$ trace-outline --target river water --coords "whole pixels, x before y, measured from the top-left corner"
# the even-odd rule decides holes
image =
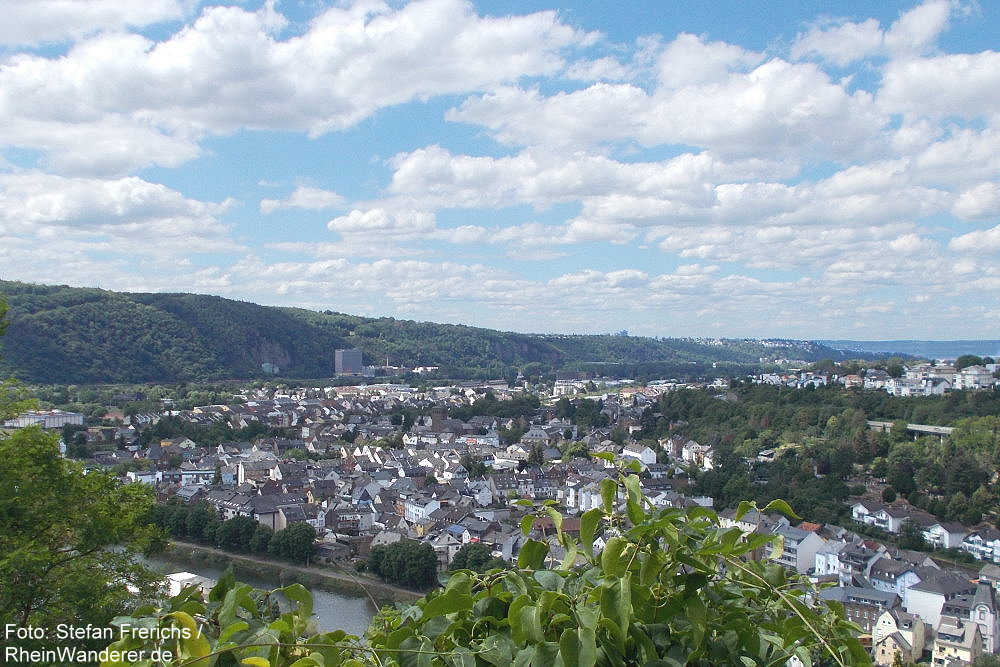
[[[351,634],[359,636],[363,634],[377,610],[369,599],[361,597],[352,597],[313,588],[309,590],[313,596],[314,612],[318,631],[326,632],[341,629]],[[203,564],[178,563],[159,557],[144,558],[152,569],[167,574],[178,572],[188,572],[215,580],[219,579],[225,571]],[[239,581],[261,589],[270,590],[282,586],[276,579],[239,577]]]

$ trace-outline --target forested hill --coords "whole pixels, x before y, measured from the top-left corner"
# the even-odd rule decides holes
[[[842,356],[838,351],[811,343],[738,341],[707,342],[688,339],[656,339],[618,335],[577,336],[522,334],[462,326],[273,307],[203,295],[131,293],[0,281],[0,292],[9,304],[9,328],[0,350],[0,376],[13,375],[26,382],[57,384],[164,382],[261,377],[267,365],[277,366],[283,378],[320,378],[332,376],[334,349],[360,347],[366,364],[389,363],[401,367],[439,366],[453,377],[505,377],[527,367],[535,372],[579,368],[618,375],[690,375],[708,371],[713,363],[720,364],[718,373],[743,371],[757,366],[761,357],[784,357],[811,361]]]

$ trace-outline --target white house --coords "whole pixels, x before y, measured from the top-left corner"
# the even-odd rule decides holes
[[[1000,562],[1000,532],[990,527],[983,527],[975,530],[967,534],[962,541],[959,547],[981,560]]]
[[[961,524],[954,522],[939,522],[926,527],[923,531],[923,535],[926,542],[937,549],[947,549],[960,547],[965,537],[968,533]]]
[[[908,592],[907,601],[904,607],[907,612],[918,615],[928,624],[935,627],[940,623],[944,604],[959,595],[975,593],[976,585],[959,575],[951,574],[943,574],[942,576],[922,581],[910,587]]]
[[[893,664],[897,651],[904,663],[916,663],[924,650],[926,633],[923,621],[920,617],[897,608],[884,611],[879,617],[872,629],[873,659],[876,665],[887,667]]]
[[[816,554],[824,544],[824,540],[814,532],[807,531],[787,525],[778,527],[774,532],[782,538],[783,546],[781,551],[776,560],[780,564],[801,574],[805,574],[808,570],[814,567]]]
[[[652,464],[656,463],[656,453],[649,446],[641,446],[637,444],[629,444],[624,446],[621,454],[622,458],[638,460],[645,468]]]

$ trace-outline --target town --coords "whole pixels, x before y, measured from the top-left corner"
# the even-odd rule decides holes
[[[525,511],[516,501],[553,502],[566,516],[562,530],[579,532],[579,515],[601,504],[601,482],[616,475],[620,463],[633,461],[639,470],[642,493],[650,507],[715,507],[718,499],[698,492],[693,480],[719,466],[716,446],[689,438],[682,428],[656,439],[641,437],[662,396],[683,392],[706,392],[725,400],[732,381],[634,383],[565,372],[548,383],[464,382],[423,389],[402,384],[380,383],[319,387],[260,386],[242,391],[223,403],[177,409],[165,398],[162,411],[118,414],[120,425],[86,426],[83,414],[56,410],[26,413],[4,424],[9,430],[36,424],[63,432],[63,452],[85,456],[85,465],[115,470],[125,482],[150,485],[163,506],[210,507],[215,523],[242,517],[254,520],[268,536],[297,525],[309,525],[315,538],[308,560],[362,570],[373,549],[411,542],[428,545],[436,564],[425,583],[465,560],[471,544],[498,564],[514,564],[526,538],[519,526]],[[721,525],[777,536],[783,548],[772,554],[755,553],[824,585],[819,596],[842,603],[849,619],[858,625],[877,665],[919,660],[928,654],[936,665],[1000,652],[1000,531],[991,525],[946,521],[896,498],[884,482],[870,475],[852,480],[864,492],[847,500],[850,520],[842,526],[753,511],[738,518],[732,506],[720,509]],[[987,358],[958,363],[912,364],[896,378],[877,368],[858,374],[816,369],[756,375],[743,382],[804,392],[830,386],[902,396],[995,390],[997,365]],[[904,426],[911,435],[946,439],[952,428],[871,420],[867,428],[877,433]],[[207,444],[200,436],[222,426],[230,432],[257,428],[258,437]],[[343,375],[361,375],[360,352],[337,351],[337,369]],[[566,555],[549,526],[538,520],[530,536],[550,542],[550,552],[557,561]],[[744,463],[750,476],[755,465],[772,460],[777,452],[766,448]],[[935,559],[935,552],[968,554],[977,566]]]

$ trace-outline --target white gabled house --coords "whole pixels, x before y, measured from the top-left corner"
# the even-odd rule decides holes
[[[937,549],[943,549],[958,548],[962,544],[964,539],[968,533],[961,524],[954,522],[939,522],[930,525],[923,530],[923,537],[927,543]]]
[[[991,527],[985,527],[974,530],[966,535],[958,547],[982,560],[1000,563],[1000,532]]]
[[[621,458],[637,460],[641,463],[644,469],[657,462],[656,452],[647,446],[642,446],[638,444],[629,444],[624,446],[621,454]]]

